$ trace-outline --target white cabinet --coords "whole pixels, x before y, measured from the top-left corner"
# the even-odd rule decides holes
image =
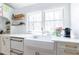
[[[34,54],[37,55],[55,55],[55,52],[52,48],[52,50],[39,48],[36,48]]]
[[[13,12],[14,12],[13,8],[5,4],[3,4],[2,8],[3,6],[3,15],[1,15],[9,19],[10,20],[11,20]]]
[[[35,55],[34,51],[35,53],[35,49],[32,47],[26,46],[24,46],[24,55]]]
[[[2,36],[1,39],[1,53],[8,55],[10,55],[10,37],[4,36]]]
[[[38,41],[27,39],[25,39],[24,44],[24,54],[27,55],[52,55],[56,54],[55,47],[53,42],[50,42]]]
[[[56,47],[57,51],[57,55],[79,55],[79,44],[75,43],[65,42],[57,42],[57,49]]]
[[[14,11],[14,9],[8,5],[6,4],[2,4],[0,7],[0,16],[6,17],[7,19],[11,20],[12,15]]]
[[[50,50],[41,48],[34,47],[30,46],[32,47],[28,46],[26,48],[25,46],[24,54],[27,55],[55,55],[55,51],[54,50]]]

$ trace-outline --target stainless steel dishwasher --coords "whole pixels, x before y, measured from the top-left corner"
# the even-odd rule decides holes
[[[23,55],[24,53],[24,38],[18,37],[11,37],[10,42],[11,46],[10,47],[10,54],[13,55]]]

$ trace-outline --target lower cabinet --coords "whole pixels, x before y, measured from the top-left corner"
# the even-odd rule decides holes
[[[1,51],[0,53],[3,53],[5,55],[54,55],[55,54],[53,49],[46,49],[37,47],[29,46],[25,45],[27,46],[24,46],[24,38],[16,37],[2,36],[0,37],[1,39],[0,40],[1,44],[0,42],[1,47],[0,45]],[[26,42],[26,44],[27,44],[27,43]],[[52,48],[53,48],[53,47],[52,46]]]
[[[5,36],[1,36],[1,53],[5,54],[6,55],[10,55],[10,37]]]
[[[79,44],[75,43],[65,42],[56,42],[57,44],[57,48],[56,46],[57,52],[56,50],[57,54],[58,55],[79,55]]]
[[[51,50],[39,48],[35,51],[35,55],[55,55],[55,54],[54,50]]]
[[[27,45],[29,42],[25,43],[26,45],[24,45],[24,38],[18,38],[18,37],[0,36],[0,53],[6,54],[5,55],[79,55],[79,43],[71,43],[71,42],[54,42],[54,44],[53,45],[54,45],[54,47],[52,46],[51,47],[55,49],[50,49],[50,47],[49,48],[46,47],[46,48],[44,48],[40,46],[40,47],[38,46],[36,47],[34,45],[31,45],[29,46]],[[46,46],[46,43],[44,47]],[[49,44],[48,46],[50,46]],[[33,43],[33,42],[30,42]],[[42,44],[42,45],[44,45]],[[40,43],[39,44],[40,44]],[[47,49],[46,49],[47,48]]]
[[[55,55],[55,51],[54,50],[50,50],[41,48],[34,47],[30,46],[32,47],[28,46],[26,48],[25,46],[24,55]]]
[[[38,41],[29,39],[28,39],[29,38],[25,39],[24,44],[24,55],[56,55],[56,51],[55,46],[53,41],[51,42]]]
[[[27,46],[25,46],[24,49],[24,55],[34,55],[35,53],[34,54],[35,50],[35,49],[31,47]]]

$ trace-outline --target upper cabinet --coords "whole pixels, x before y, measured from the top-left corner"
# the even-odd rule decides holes
[[[14,10],[13,9],[13,8],[6,4],[0,4],[0,16],[6,17],[7,19],[11,20],[12,15]]]
[[[5,4],[3,4],[3,16],[11,20],[11,19],[13,12],[13,8]]]

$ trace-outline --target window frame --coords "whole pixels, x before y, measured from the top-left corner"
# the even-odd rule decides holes
[[[45,28],[45,21],[46,23],[45,16],[45,11],[50,9],[45,9],[47,10],[40,10],[41,14],[41,19],[42,21],[40,27],[41,25],[41,30],[42,32],[40,33],[45,34],[46,33]],[[58,8],[49,8],[52,9],[54,11],[57,9],[62,9],[63,15],[62,14],[63,18],[62,20],[57,19],[59,20],[50,20],[53,21],[62,21],[63,23],[63,28],[64,26],[64,8],[62,7]],[[28,18],[28,14],[33,12],[28,12],[27,15]],[[32,11],[35,12],[40,12],[38,11]],[[34,27],[33,25],[33,29],[34,31]],[[33,32],[27,31],[31,33]],[[29,27],[29,25],[27,26]],[[29,28],[27,29],[29,30]],[[55,15],[54,14],[54,16],[55,16]],[[34,21],[33,22],[34,24]],[[38,22],[39,22],[39,21],[38,20]]]
[[[28,14],[36,12],[34,13],[39,12],[41,13],[41,21],[34,21],[30,22],[33,23],[33,28],[31,32],[30,30],[29,32],[30,29],[29,22],[28,20],[28,33],[34,33],[32,31],[35,31],[34,30],[35,26],[34,28],[34,23],[41,23],[40,27],[41,25],[41,34],[42,32],[42,11],[33,11],[35,12],[31,12],[27,13],[27,17],[29,20],[29,18]]]

